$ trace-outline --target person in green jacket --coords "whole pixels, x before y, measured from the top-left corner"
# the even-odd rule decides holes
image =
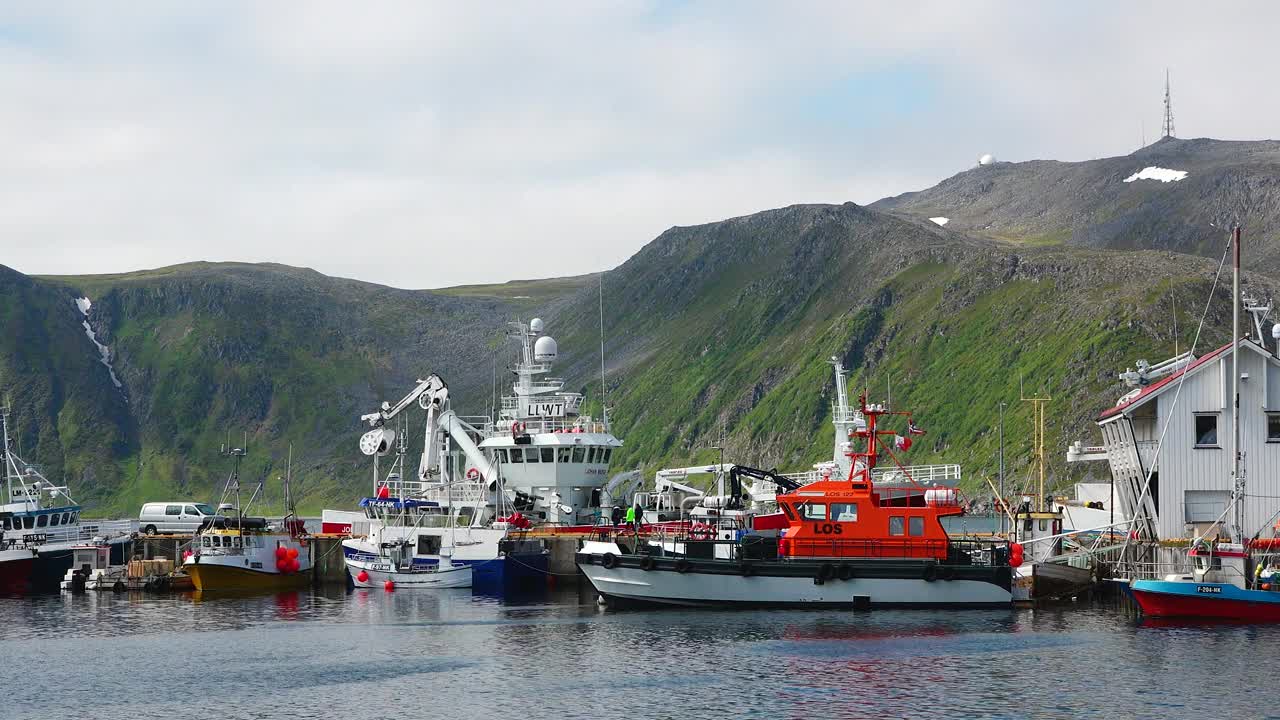
[[[636,518],[636,510],[634,505],[632,505],[627,508],[624,520],[626,524],[632,527],[633,531],[637,531]]]

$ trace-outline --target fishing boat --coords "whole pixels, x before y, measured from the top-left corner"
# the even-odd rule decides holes
[[[1241,230],[1237,225],[1232,232],[1233,256],[1233,341],[1230,345],[1232,382],[1231,424],[1232,482],[1230,509],[1234,511],[1234,522],[1225,527],[1231,538],[1210,537],[1224,522],[1227,510],[1193,541],[1188,553],[1192,566],[1191,572],[1170,574],[1159,580],[1135,579],[1130,586],[1130,593],[1145,615],[1158,618],[1182,617],[1249,622],[1280,622],[1280,586],[1272,579],[1277,571],[1272,562],[1277,545],[1276,538],[1245,537],[1245,477],[1242,471],[1239,350],[1242,340],[1240,329],[1240,309],[1242,305],[1240,286]],[[1279,340],[1280,333],[1273,329]]]
[[[638,542],[624,550],[625,537],[586,541],[577,556],[578,565],[604,601],[615,604],[638,603],[678,605],[819,605],[860,608],[891,606],[1009,606],[1011,602],[1011,562],[1021,563],[1020,548],[1003,541],[957,541],[949,538],[941,519],[964,514],[957,489],[950,487],[927,487],[918,483],[893,452],[909,450],[913,437],[924,433],[913,423],[911,414],[868,403],[863,395],[857,419],[850,418],[846,461],[834,465],[850,468],[846,477],[826,467],[818,480],[793,487],[780,487],[775,501],[785,520],[780,538],[742,530],[740,518],[728,515],[734,531],[729,537],[714,523],[707,529],[691,527],[671,543]],[[902,485],[877,484],[875,471],[882,454],[892,459]],[[907,422],[906,435],[883,428],[884,419],[897,416]],[[725,510],[734,510],[736,492],[731,488]],[[866,444],[862,452],[852,449],[855,440]]]
[[[124,591],[128,574],[128,565],[124,563],[112,563],[112,545],[100,540],[73,547],[73,567],[67,571],[61,583],[60,587],[63,592],[77,592],[101,590]]]
[[[15,594],[30,592],[56,592],[65,574],[72,566],[75,549],[95,539],[107,546],[112,554],[112,561],[118,564],[125,562],[125,547],[136,527],[131,521],[110,521],[82,520],[80,506],[71,498],[68,487],[51,483],[36,465],[25,461],[15,452],[8,435],[9,407],[0,407],[0,433],[3,437],[3,459],[7,499],[0,507],[0,592]]]
[[[544,321],[536,317],[527,323],[514,322],[509,336],[519,347],[511,390],[496,407],[496,416],[460,416],[450,408],[446,383],[433,374],[395,404],[384,402],[379,410],[361,417],[373,428],[361,438],[361,451],[374,459],[373,494],[361,501],[361,511],[323,511],[323,532],[351,534],[352,541],[344,543],[344,556],[349,563],[378,562],[368,540],[378,531],[380,543],[425,542],[428,549],[453,547],[452,563],[472,566],[474,586],[496,590],[544,584],[547,578],[547,552],[540,541],[530,538],[526,531],[553,527],[558,532],[590,532],[608,513],[619,476],[609,477],[608,468],[622,442],[612,434],[608,417],[597,419],[582,413],[584,394],[564,390],[565,380],[549,376],[559,351],[556,340],[545,333]],[[416,474],[402,468],[394,482],[379,472],[378,458],[394,453],[408,430],[402,413],[416,405],[427,413],[422,456]],[[417,510],[428,517],[379,530],[386,518],[377,500],[421,502]],[[439,561],[434,552],[417,553],[417,563],[430,564]],[[445,539],[445,533],[454,533],[455,541]],[[451,481],[440,481],[446,472]]]
[[[247,512],[264,488],[260,481],[246,505],[240,506],[239,463],[246,453],[241,447],[223,451],[234,458],[234,468],[224,488],[218,516],[208,518],[193,538],[191,548],[185,552],[182,566],[197,591],[254,591],[287,589],[305,586],[310,578],[313,545],[309,541],[303,522],[295,514],[289,489],[290,470],[286,473],[284,487],[286,515],[279,524],[273,524],[265,518],[249,516]],[[227,501],[234,497],[234,504]]]

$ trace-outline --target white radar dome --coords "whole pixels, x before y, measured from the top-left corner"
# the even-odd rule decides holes
[[[540,362],[553,360],[557,357],[558,349],[556,341],[551,336],[542,336],[536,341],[534,347],[534,360]]]
[[[533,318],[530,323],[530,330],[535,333],[540,333],[544,330],[544,325],[543,321],[539,318]]]
[[[989,153],[982,155],[978,160],[978,164],[981,166],[991,165],[996,161],[993,155]]]
[[[1280,323],[1278,323],[1274,325],[1273,324],[1271,332],[1273,339],[1280,340]]]

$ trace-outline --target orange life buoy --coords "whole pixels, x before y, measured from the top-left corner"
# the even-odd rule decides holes
[[[477,480],[481,478],[481,475],[477,468],[473,467],[467,470],[465,475],[466,479],[471,480]]]

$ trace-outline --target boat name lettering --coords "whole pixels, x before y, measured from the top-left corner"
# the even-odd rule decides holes
[[[24,544],[39,544],[47,542],[47,535],[42,533],[36,534],[27,534],[22,536]]]
[[[1221,587],[1217,586],[1197,586],[1197,592],[1200,593],[1221,594]]]
[[[820,534],[843,534],[843,528],[841,525],[832,523],[814,523],[813,528],[814,532]]]
[[[526,404],[525,411],[526,416],[533,417],[565,417],[565,402],[530,402]]]

